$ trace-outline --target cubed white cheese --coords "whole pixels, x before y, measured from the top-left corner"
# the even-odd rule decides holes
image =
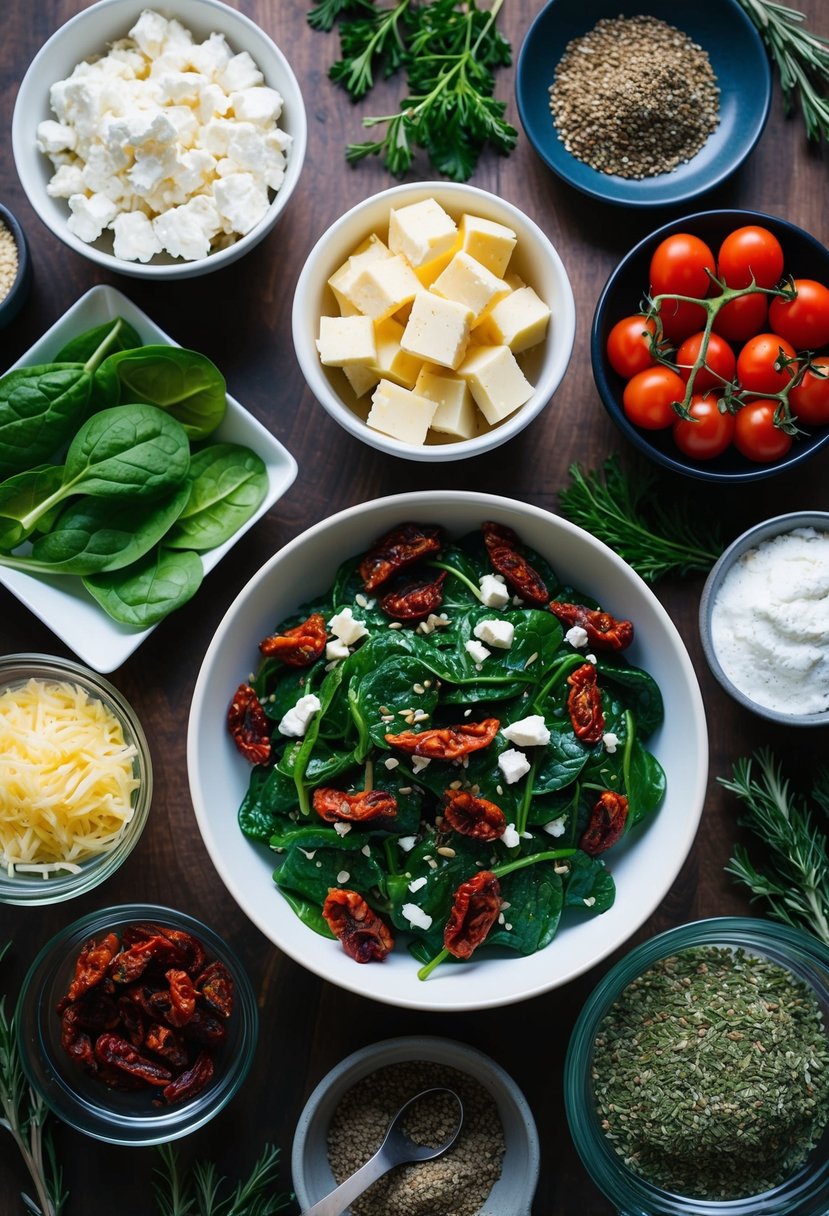
[[[482,663],[491,655],[491,651],[479,641],[471,639],[464,642],[464,648],[476,664]]]
[[[436,409],[435,403],[400,386],[387,379],[381,379],[372,395],[372,405],[366,420],[368,426],[409,445],[419,445],[424,443]]]
[[[389,246],[394,253],[404,255],[411,267],[418,267],[447,251],[457,242],[457,227],[454,221],[435,199],[428,198],[417,203],[391,209],[389,224]]]
[[[549,743],[550,733],[543,716],[538,714],[528,716],[505,727],[501,728],[501,734],[510,741],[521,747],[541,746]]]
[[[288,737],[303,737],[307,730],[308,725],[313,716],[321,710],[321,702],[315,694],[307,694],[300,697],[296,704],[286,712],[278,725],[279,732]]]
[[[494,425],[506,418],[533,396],[533,387],[525,377],[513,354],[507,346],[472,346],[457,370],[459,374],[468,380],[473,397],[490,425]]]
[[[454,255],[446,268],[432,283],[431,290],[444,297],[462,304],[472,312],[474,317],[473,325],[496,301],[509,294],[509,286],[466,252],[460,251]]]
[[[346,317],[335,317],[321,316],[320,321],[320,337],[315,341],[322,365],[343,367],[347,365],[359,364],[370,366],[376,359],[376,350],[374,324],[370,318],[358,315]]]
[[[542,342],[546,336],[551,310],[530,286],[525,286],[495,301],[482,324],[483,340],[495,345],[506,345],[516,354]]]
[[[420,284],[411,268],[402,256],[396,255],[385,259],[374,260],[363,266],[347,294],[350,303],[362,313],[377,320],[390,316],[412,300],[420,289]]]
[[[354,393],[358,398],[363,396],[379,382],[380,375],[374,368],[361,365],[345,365],[342,369]]]
[[[487,645],[500,649],[511,649],[514,637],[514,627],[511,622],[502,618],[494,618],[492,619],[485,619],[477,623],[473,630],[474,635]]]
[[[417,290],[411,311],[401,339],[402,348],[425,361],[455,370],[461,362],[468,346],[473,314],[465,305],[441,297],[430,291]]]
[[[427,930],[431,927],[432,921],[432,917],[427,914],[417,905],[413,903],[407,903],[402,905],[401,912],[404,918],[414,927]]]
[[[340,641],[349,646],[354,644],[363,637],[368,635],[368,630],[363,622],[354,618],[351,607],[344,607],[328,621],[328,627]]]
[[[374,328],[375,356],[371,369],[377,373],[375,380],[386,379],[407,389],[413,389],[418,392],[415,386],[422,365],[419,359],[402,349],[401,341],[404,330],[401,323],[391,316],[382,320],[373,322]]]
[[[415,392],[436,402],[437,406],[431,425],[433,431],[460,439],[472,438],[477,432],[478,413],[467,384],[464,380],[442,374],[437,370],[430,370],[429,365],[422,365],[414,385]],[[416,361],[416,356],[406,356]]]
[[[514,784],[530,771],[531,765],[525,754],[512,748],[501,753],[498,759],[498,766],[507,784]]]
[[[517,241],[516,233],[504,225],[487,219],[469,214],[463,214],[460,226],[460,247],[485,266],[488,270],[499,278],[503,278]]]
[[[485,574],[479,577],[481,601],[486,607],[495,608],[503,608],[510,602],[510,594],[502,577],[491,574]]]

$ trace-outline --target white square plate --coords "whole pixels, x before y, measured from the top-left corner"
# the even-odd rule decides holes
[[[0,581],[89,666],[102,674],[115,670],[134,652],[155,627],[141,630],[120,624],[108,616],[87,593],[79,577],[34,575],[0,567]],[[12,367],[47,362],[72,338],[119,315],[132,324],[145,344],[179,345],[119,291],[107,285],[98,285],[85,293]],[[240,538],[288,489],[297,475],[297,464],[285,447],[229,394],[226,415],[213,437],[217,441],[238,443],[254,450],[266,464],[269,484],[268,492],[254,515],[225,543],[202,555],[205,574],[209,573]]]

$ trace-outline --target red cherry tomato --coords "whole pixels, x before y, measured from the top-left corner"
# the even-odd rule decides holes
[[[792,444],[792,437],[774,424],[774,418],[776,403],[764,400],[755,400],[747,403],[739,410],[735,418],[734,445],[746,458],[756,463],[768,463],[780,459],[787,454]]]
[[[789,402],[798,422],[812,426],[819,426],[829,424],[829,357],[813,359],[813,365],[821,369],[825,373],[821,376],[807,371],[799,385],[792,389],[789,395]]]
[[[720,389],[724,383],[734,380],[736,369],[736,357],[732,349],[724,339],[713,333],[710,336],[704,365],[699,368],[694,380],[694,390],[703,393],[710,389]],[[698,358],[704,335],[700,332],[689,337],[679,347],[676,356],[680,376],[687,385],[691,368]]]
[[[741,343],[753,336],[767,329],[768,305],[767,297],[758,293],[738,297],[723,306],[716,315],[713,324],[713,330],[730,342]]]
[[[749,287],[753,278],[758,286],[770,288],[779,282],[783,275],[784,261],[783,251],[777,238],[764,227],[750,225],[735,230],[726,237],[720,248],[717,261],[717,274],[729,287],[736,288]]]
[[[764,333],[751,338],[743,347],[737,359],[737,378],[742,387],[750,392],[765,393],[776,393],[785,388],[791,380],[793,372],[787,368],[777,371],[775,365],[781,351],[790,358],[795,358],[796,352],[790,342],[774,333]]]
[[[791,301],[778,296],[772,299],[769,309],[769,322],[773,331],[790,342],[798,349],[815,351],[829,343],[829,288],[819,282],[808,279],[794,279],[797,296]]]
[[[627,317],[616,323],[611,330],[607,340],[607,357],[612,367],[621,377],[628,379],[655,363],[646,333],[655,334],[656,324],[654,320],[639,314]]]
[[[654,294],[672,293],[703,299],[708,293],[710,285],[709,271],[714,272],[715,260],[709,247],[697,237],[686,233],[677,233],[663,240],[652,255],[650,266],[650,282]]]
[[[717,406],[716,396],[710,395],[694,394],[689,405],[689,411],[694,421],[677,418],[673,425],[673,437],[677,446],[686,456],[700,460],[712,459],[724,452],[732,442],[735,429],[735,416],[728,412],[721,413]]]
[[[662,365],[657,365],[637,373],[626,385],[623,396],[623,405],[626,416],[635,425],[648,430],[664,429],[671,426],[676,416],[672,403],[684,400],[685,384],[673,370]]]
[[[693,333],[703,328],[706,322],[706,312],[702,306],[684,301],[677,301],[666,299],[660,302],[660,317],[665,337],[675,346],[679,345],[682,341]]]

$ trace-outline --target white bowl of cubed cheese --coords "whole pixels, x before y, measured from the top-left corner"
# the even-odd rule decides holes
[[[567,273],[556,250],[541,229],[512,203],[480,189],[460,183],[426,182],[398,186],[374,195],[351,209],[318,239],[298,279],[293,306],[293,338],[298,361],[313,396],[351,434],[382,451],[410,460],[445,461],[474,456],[497,447],[526,427],[548,405],[568,366],[575,334],[575,306]]]
[[[238,259],[262,240],[281,216],[299,180],[305,152],[307,125],[301,90],[285,56],[263,30],[243,14],[214,0],[101,0],[61,25],[35,56],[20,85],[12,121],[12,145],[17,172],[31,205],[50,230],[74,251],[108,269],[136,277],[154,279],[186,278],[210,272]]]

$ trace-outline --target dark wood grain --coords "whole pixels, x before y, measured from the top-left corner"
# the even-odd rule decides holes
[[[331,987],[279,953],[245,918],[225,891],[200,841],[188,792],[185,739],[190,698],[200,662],[218,621],[242,584],[287,540],[336,509],[381,495],[418,488],[468,488],[507,493],[553,510],[573,459],[592,467],[623,444],[600,405],[590,374],[588,336],[594,305],[608,274],[634,241],[677,211],[634,213],[610,208],[576,194],[547,171],[522,136],[512,157],[483,159],[473,182],[518,204],[542,226],[558,247],[574,287],[578,318],[576,345],[566,377],[548,410],[505,448],[472,461],[431,465],[386,458],[344,433],[310,397],[294,357],[289,324],[293,289],[305,256],[321,232],[349,205],[392,183],[376,161],[350,171],[342,158],[345,140],[359,138],[359,113],[326,78],[337,41],[308,29],[303,0],[236,0],[286,51],[304,89],[309,119],[308,154],[300,187],[278,228],[245,259],[217,274],[178,284],[151,285],[104,273],[57,242],[30,210],[14,172],[9,131],[18,81],[43,40],[82,6],[77,0],[5,0],[0,53],[0,198],[20,217],[30,238],[34,265],[32,298],[12,328],[0,333],[0,368],[12,362],[92,284],[113,282],[181,343],[207,352],[225,372],[230,391],[287,446],[299,461],[299,476],[290,491],[208,578],[197,598],[161,626],[113,677],[144,722],[154,758],[156,787],[150,822],[136,852],[105,886],[76,902],[42,910],[0,907],[0,939],[14,941],[0,974],[0,990],[13,996],[32,956],[66,920],[98,907],[136,899],[168,901],[221,930],[243,959],[258,989],[263,1029],[251,1074],[232,1106],[182,1147],[186,1156],[212,1157],[232,1177],[246,1172],[266,1138],[282,1147],[282,1183],[290,1189],[289,1157],[294,1127],[307,1095],[326,1071],[350,1051],[387,1036],[423,1032],[454,1036],[491,1054],[522,1085],[538,1121],[543,1155],[535,1216],[609,1216],[611,1208],[586,1175],[569,1142],[561,1095],[562,1062],[570,1028],[586,996],[613,959],[565,987],[515,1007],[450,1017],[388,1008]],[[702,578],[666,583],[657,591],[684,636],[703,689],[711,743],[711,783],[697,842],[671,892],[634,941],[690,919],[749,911],[748,903],[722,873],[735,839],[734,808],[715,782],[738,756],[769,742],[805,777],[828,742],[826,730],[801,735],[767,726],[724,697],[705,666],[695,623]],[[777,92],[768,126],[755,152],[735,177],[698,204],[705,207],[745,206],[787,217],[825,240],[829,234],[826,152],[807,147],[799,121],[785,121]],[[71,1196],[66,1216],[118,1211],[119,1216],[150,1216],[153,1153],[112,1148],[61,1128],[56,1136]],[[806,471],[733,492],[698,489],[722,515],[727,537],[780,510],[829,507],[827,456],[822,454]],[[6,591],[0,588],[0,650],[69,654],[60,641]],[[0,1216],[16,1216],[26,1178],[8,1138],[0,1133]],[[510,0],[500,19],[516,50],[541,0]],[[801,0],[814,28],[829,34],[825,0]],[[502,72],[498,87],[517,126],[512,71]]]

